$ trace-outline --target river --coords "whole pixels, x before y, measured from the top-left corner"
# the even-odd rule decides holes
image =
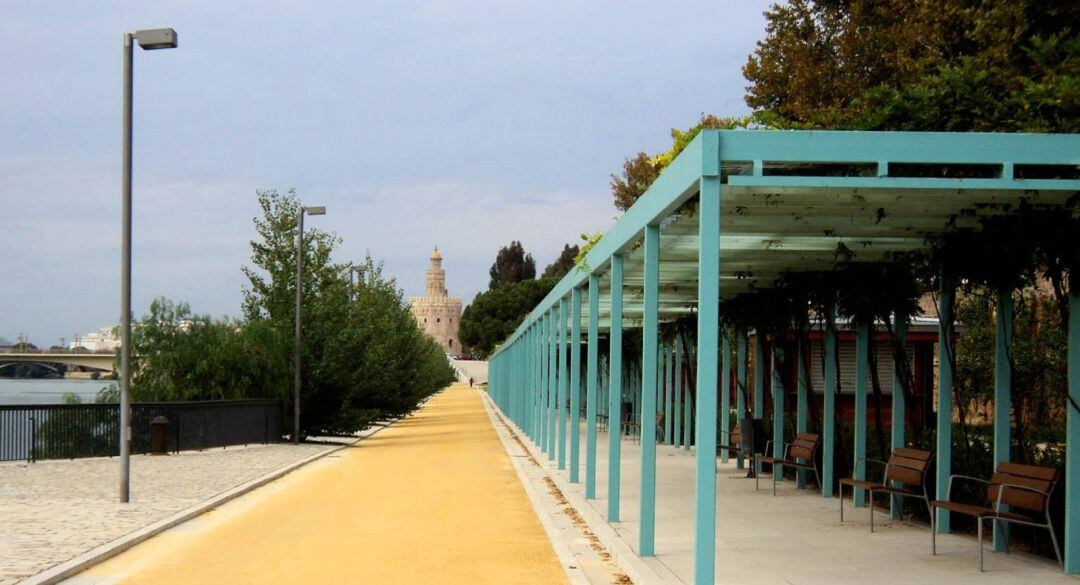
[[[68,393],[73,393],[79,396],[84,403],[91,403],[99,391],[114,382],[107,380],[47,379],[24,379],[0,378],[0,405],[17,404],[59,404],[63,402],[63,396]]]

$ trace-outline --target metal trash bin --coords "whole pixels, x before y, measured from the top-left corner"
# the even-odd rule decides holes
[[[151,446],[151,455],[168,455],[168,442],[170,423],[168,419],[162,415],[158,415],[151,420],[150,424]]]

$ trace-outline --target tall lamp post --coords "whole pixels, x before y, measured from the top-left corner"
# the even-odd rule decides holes
[[[301,382],[302,320],[302,301],[303,291],[302,284],[304,249],[304,214],[315,216],[325,214],[327,209],[323,206],[300,206],[298,213],[298,219],[299,231],[297,247],[296,300],[295,315],[294,381],[294,417],[293,442],[298,445],[300,441],[300,426]]]
[[[350,302],[355,297],[355,287],[356,286],[354,276],[362,283],[365,274],[367,270],[367,265],[359,265],[361,266],[350,265],[349,269],[350,291]]]
[[[130,501],[130,442],[131,438],[130,393],[131,319],[131,250],[132,228],[132,137],[133,55],[133,43],[137,42],[142,49],[149,50],[177,48],[177,34],[172,28],[163,28],[124,33],[124,47],[122,180],[122,250],[120,332],[121,336],[120,359],[120,489],[119,499],[122,504]]]

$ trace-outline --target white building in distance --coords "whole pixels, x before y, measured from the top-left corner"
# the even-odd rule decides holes
[[[83,349],[96,352],[115,351],[120,345],[120,341],[116,334],[116,327],[105,327],[96,332],[83,335],[76,334],[74,340],[69,343],[69,348],[73,350],[79,349]]]

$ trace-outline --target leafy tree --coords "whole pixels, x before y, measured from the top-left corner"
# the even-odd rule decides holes
[[[402,415],[414,409],[420,400],[454,380],[454,373],[438,345],[420,330],[394,280],[383,276],[382,267],[367,258],[367,270],[361,282],[350,288],[345,266],[329,261],[338,237],[313,229],[305,232],[305,252],[302,354],[301,436],[322,433],[354,433],[379,418]],[[133,394],[137,400],[197,400],[256,397],[285,399],[287,428],[292,420],[295,279],[298,200],[292,192],[283,195],[270,191],[258,193],[262,216],[254,220],[260,239],[252,242],[253,266],[243,268],[250,284],[244,289],[243,319],[238,321],[193,314],[187,304],[157,299],[134,332]],[[99,394],[99,401],[115,400],[114,389]]]
[[[944,0],[940,2],[909,2],[902,0],[794,0],[768,9],[766,34],[742,69],[749,82],[746,99],[760,121],[783,127],[919,130],[1074,131],[1078,128],[1080,45],[1075,31],[1080,30],[1080,7],[1064,0]]]
[[[509,245],[501,248],[498,253],[495,261],[489,271],[490,278],[489,289],[494,289],[501,286],[525,280],[530,280],[536,277],[535,263],[531,254],[526,254],[520,241],[512,241]]]
[[[703,114],[698,123],[686,130],[671,129],[672,147],[666,151],[653,156],[640,152],[624,161],[621,175],[612,174],[610,183],[614,200],[615,207],[621,211],[626,211],[640,198],[661,173],[703,129],[723,129],[746,128],[752,123],[749,117],[735,118]]]
[[[133,330],[133,398],[143,401],[205,400],[252,398],[287,398],[291,389],[288,346],[284,335],[263,319],[240,322],[227,319],[216,320],[204,315],[193,314],[188,305],[159,298],[152,302],[148,313]]]
[[[559,256],[554,262],[546,267],[540,278],[549,278],[560,279],[574,268],[575,264],[575,260],[580,250],[578,245],[574,245],[566,244]]]
[[[419,401],[454,380],[454,372],[435,342],[424,335],[409,312],[403,294],[394,281],[383,276],[381,267],[368,258],[364,279],[351,291],[345,265],[331,263],[331,253],[340,239],[317,229],[305,230],[303,287],[302,384],[301,434],[355,432],[380,417],[401,415],[416,407]],[[262,216],[254,221],[261,239],[252,242],[254,267],[244,267],[250,286],[244,290],[244,312],[248,322],[263,321],[285,339],[289,356],[294,348],[295,289],[299,202],[292,191],[283,196],[272,190],[258,193]],[[290,385],[291,389],[292,362],[288,359]]]
[[[459,335],[462,343],[476,354],[485,357],[489,354],[518,327],[530,311],[547,295],[557,282],[554,278],[526,280],[479,293],[464,311],[460,322]]]

